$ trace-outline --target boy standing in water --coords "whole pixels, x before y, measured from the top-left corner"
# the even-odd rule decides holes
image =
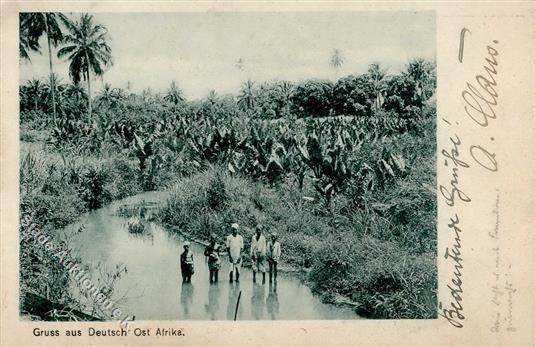
[[[221,263],[219,255],[219,246],[216,242],[216,236],[213,234],[211,234],[210,239],[210,243],[205,249],[204,254],[207,258],[210,275],[210,283],[218,283],[218,273]]]
[[[277,266],[280,259],[281,253],[281,246],[278,240],[278,236],[276,232],[274,232],[268,247],[268,251],[269,273],[269,280],[271,284],[273,274],[276,282],[277,274]]]
[[[190,243],[189,241],[185,241],[183,245],[184,249],[184,251],[181,255],[180,257],[181,269],[183,280],[184,283],[190,283],[191,281],[191,277],[194,273],[194,269],[193,252],[191,252],[190,247]]]
[[[226,246],[229,257],[230,267],[229,278],[229,282],[232,283],[233,281],[233,273],[236,272],[236,282],[239,282],[239,277],[241,268],[242,258],[242,253],[244,245],[243,238],[242,236],[238,234],[239,225],[236,223],[231,224],[231,234],[227,236],[226,242]]]
[[[258,224],[256,227],[256,232],[253,236],[251,242],[251,250],[250,254],[252,262],[253,276],[253,282],[256,283],[256,273],[261,271],[262,275],[262,283],[265,284],[265,265],[267,249],[266,239],[262,233],[262,225]]]

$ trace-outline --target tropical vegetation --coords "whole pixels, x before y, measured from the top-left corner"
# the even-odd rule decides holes
[[[303,81],[245,81],[235,95],[219,95],[213,90],[200,100],[187,100],[174,80],[162,95],[147,89],[138,94],[107,84],[93,96],[90,83],[92,76],[102,76],[113,61],[106,30],[87,13],[74,20],[61,15],[63,32],[45,31],[58,48],[57,55],[69,62],[70,82],[64,82],[51,72],[47,80],[32,79],[20,85],[21,152],[21,218],[31,218],[52,235],[86,211],[100,207],[114,200],[148,190],[171,189],[170,197],[156,218],[174,230],[201,238],[223,231],[232,220],[251,227],[259,221],[278,232],[285,249],[283,260],[286,266],[303,270],[305,281],[328,302],[353,302],[361,315],[377,318],[431,318],[436,316],[436,282],[435,111],[434,96],[436,77],[434,63],[419,58],[408,62],[405,71],[393,74],[377,63],[371,63],[368,71],[330,80],[311,79]],[[48,260],[37,264],[45,255],[33,245],[21,240],[21,288],[42,294],[54,300],[70,302],[67,294],[68,277]],[[28,50],[39,50],[39,35],[33,33],[38,22],[52,23],[48,14],[32,16],[21,14],[21,59],[29,58]],[[335,50],[330,63],[335,70],[344,63],[340,50]],[[44,277],[48,282],[45,290],[36,279]]]

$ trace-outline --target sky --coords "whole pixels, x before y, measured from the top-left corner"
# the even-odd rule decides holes
[[[97,94],[104,83],[110,83],[114,87],[127,88],[129,81],[132,92],[140,92],[147,87],[156,92],[164,92],[174,79],[187,98],[193,99],[205,97],[213,89],[219,94],[237,93],[241,83],[248,79],[259,82],[277,79],[297,82],[309,78],[324,78],[333,80],[337,77],[355,73],[363,73],[371,63],[378,62],[392,73],[398,73],[410,59],[418,57],[436,60],[436,36],[434,12],[292,12],[281,13],[210,12],[206,13],[94,13],[94,21],[107,27],[113,58],[113,66],[109,67],[102,77],[92,77],[92,91]],[[32,78],[45,78],[49,74],[47,43],[43,37],[41,41],[41,53],[30,54],[31,62],[20,62],[20,83]],[[53,49],[54,72],[60,76],[64,82],[68,82],[68,63],[57,58]],[[338,71],[330,66],[330,59],[335,48],[340,50],[344,61]],[[71,19],[78,19],[79,13],[67,14]],[[236,63],[241,58],[242,69],[238,68]]]

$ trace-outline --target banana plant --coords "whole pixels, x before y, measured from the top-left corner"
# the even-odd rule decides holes
[[[346,184],[352,176],[351,163],[349,152],[345,150],[346,144],[339,133],[334,140],[323,137],[322,143],[314,131],[306,140],[306,147],[299,145],[299,150],[303,160],[307,164],[314,174],[313,186],[324,199],[328,206],[331,200],[334,195],[342,191]]]
[[[252,128],[249,140],[246,145],[245,151],[234,160],[230,168],[232,172],[235,167],[240,168],[242,172],[256,178],[265,177],[271,185],[278,179],[284,176],[286,170],[288,157],[286,147],[281,143],[274,141],[275,137],[268,133],[263,129]]]
[[[384,147],[381,153],[381,157],[376,162],[376,166],[375,171],[381,185],[382,187],[387,182],[397,177],[404,176],[407,172],[406,163],[402,156],[394,153],[390,150]]]
[[[190,138],[189,143],[194,152],[200,156],[203,159],[213,162],[219,159],[227,162],[229,158],[232,158],[235,151],[239,151],[245,149],[247,138],[240,138],[238,134],[233,130],[229,130],[225,128],[219,129],[215,126],[212,131],[203,137],[202,135]]]
[[[139,168],[142,173],[146,167],[146,161],[153,153],[152,139],[148,137],[143,140],[142,135],[139,135],[134,132],[134,136],[135,140],[134,145],[134,152],[139,161]]]

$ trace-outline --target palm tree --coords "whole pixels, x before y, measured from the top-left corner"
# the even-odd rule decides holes
[[[285,105],[289,103],[294,91],[294,86],[292,82],[286,81],[282,81],[278,83],[278,90],[280,94],[280,96],[282,100]]]
[[[98,106],[102,106],[104,105],[108,107],[112,105],[113,103],[113,90],[110,84],[109,83],[105,83],[102,89],[96,99],[97,105]]]
[[[168,89],[164,98],[165,101],[170,102],[176,105],[180,103],[185,101],[185,99],[183,95],[181,90],[178,87],[175,81],[172,81],[169,89]]]
[[[99,107],[103,106],[108,108],[112,107],[116,107],[120,106],[127,97],[126,93],[120,88],[112,88],[111,83],[105,83],[103,87],[96,98],[96,102]]]
[[[113,91],[114,100],[118,103],[122,102],[128,98],[128,94],[126,93],[124,89],[120,88],[114,88]]]
[[[47,88],[46,84],[37,79],[33,79],[28,81],[24,87],[24,92],[29,99],[33,100],[34,104],[34,109],[37,113],[39,101],[46,92]]]
[[[407,69],[407,75],[413,79],[416,83],[418,93],[422,96],[424,100],[427,99],[427,89],[429,88],[428,84],[429,84],[433,73],[434,65],[422,58],[416,58],[409,62]]]
[[[142,90],[141,96],[141,100],[145,103],[152,103],[154,99],[153,93],[151,88],[150,87]]]
[[[252,109],[255,105],[256,94],[254,88],[254,82],[250,80],[247,80],[246,82],[242,84],[240,92],[237,103],[239,108],[240,107],[243,111],[244,110]]]
[[[341,50],[337,49],[334,49],[330,60],[330,65],[337,73],[338,75],[338,70],[340,69],[344,62],[344,58],[343,58]]]
[[[244,69],[244,60],[242,58],[238,58],[235,62],[235,66],[238,70],[243,71]]]
[[[23,33],[26,32],[28,43],[28,47],[31,49],[38,50],[39,46],[36,44],[43,35],[46,33],[49,57],[49,64],[51,80],[52,101],[53,109],[53,122],[56,123],[56,110],[55,89],[54,82],[52,79],[53,72],[52,55],[52,46],[56,47],[63,40],[63,34],[58,21],[65,23],[69,21],[64,14],[58,13],[43,12],[41,13],[27,13],[21,14],[21,24],[23,27]],[[21,55],[27,54],[28,50],[19,53]]]
[[[69,70],[69,74],[74,84],[79,82],[82,78],[87,81],[88,95],[88,112],[89,118],[91,121],[92,105],[90,75],[92,71],[97,76],[102,76],[104,73],[104,68],[112,65],[111,49],[107,43],[107,30],[103,25],[93,23],[93,15],[85,13],[80,16],[79,20],[74,22],[68,21],[66,25],[69,32],[64,39],[65,44],[58,52],[58,57],[62,58],[65,57],[70,61]]]
[[[386,88],[386,79],[387,77],[386,70],[382,68],[378,63],[371,63],[368,70],[368,75],[370,76],[373,86],[373,90],[375,95],[375,99],[374,104],[375,112],[378,112],[382,106],[384,99],[383,94]]]
[[[24,60],[31,61],[29,54],[30,51],[34,51],[40,53],[40,46],[37,38],[30,36],[29,30],[29,26],[31,17],[29,13],[19,13],[19,58]]]
[[[64,99],[66,100],[65,104],[72,110],[77,110],[84,109],[84,107],[87,103],[87,94],[84,87],[79,83],[74,84],[67,84],[63,93]]]
[[[47,98],[47,103],[52,104],[52,108],[55,102],[56,113],[61,114],[63,109],[62,105],[63,99],[65,95],[65,90],[67,89],[67,85],[63,83],[63,80],[55,73],[53,73],[50,78],[50,83],[46,85],[47,90],[48,92],[46,96]]]
[[[295,88],[294,84],[292,82],[286,81],[282,81],[277,83],[277,86],[278,98],[280,101],[282,114],[286,114],[287,115],[289,114],[289,110],[291,103],[291,99],[293,95]]]
[[[84,88],[78,83],[74,84],[69,84],[66,89],[64,93],[66,97],[71,98],[77,101],[85,100],[87,98],[87,94]]]
[[[209,103],[214,104],[218,101],[219,98],[216,91],[212,89],[213,90],[210,90],[206,98]]]

